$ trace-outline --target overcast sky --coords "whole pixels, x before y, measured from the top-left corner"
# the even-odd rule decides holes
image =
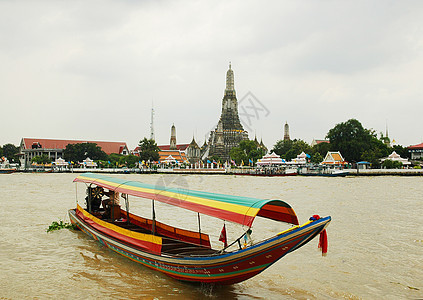
[[[390,138],[405,146],[423,142],[423,83],[423,1],[243,1],[0,1],[0,86],[1,122],[0,145],[11,143],[18,145],[22,137],[124,141],[133,149],[139,140],[150,135],[150,118],[152,102],[155,110],[154,126],[157,144],[169,144],[171,124],[176,126],[178,143],[189,143],[194,135],[200,145],[219,119],[229,60],[232,64],[241,118],[252,139],[255,133],[270,149],[283,135],[283,125],[288,121],[291,136],[310,143],[314,138],[321,139],[338,123],[355,117],[366,127],[384,133],[387,124]]]

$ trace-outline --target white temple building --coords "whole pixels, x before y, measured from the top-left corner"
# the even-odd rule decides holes
[[[411,162],[408,161],[408,159],[400,157],[401,156],[394,151],[387,157],[381,159],[382,162],[386,160],[397,161],[401,162],[403,166],[406,166],[411,165]]]
[[[286,163],[284,159],[283,159],[278,155],[276,153],[272,152],[271,154],[267,154],[257,161],[257,165],[260,166],[268,166],[281,165]]]

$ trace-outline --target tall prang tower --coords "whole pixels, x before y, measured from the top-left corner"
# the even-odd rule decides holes
[[[172,150],[176,150],[177,149],[176,140],[176,128],[174,124],[173,124],[171,128],[171,133],[170,144],[170,148],[168,149]]]
[[[231,68],[231,64],[229,64],[229,69],[226,74],[226,87],[224,92],[224,96],[222,100],[222,106],[221,117],[215,130],[211,132],[209,140],[209,157],[213,156],[217,156],[223,160],[230,160],[229,152],[233,147],[237,147],[242,140],[248,140],[248,132],[244,130],[239,118],[238,111],[238,103],[234,86],[234,73]]]
[[[286,122],[284,126],[284,141],[288,141],[290,140],[289,127],[288,123]]]

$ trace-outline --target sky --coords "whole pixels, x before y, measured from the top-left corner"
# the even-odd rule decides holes
[[[423,64],[423,1],[193,1],[14,1],[2,0],[0,4],[0,82],[1,127],[0,146],[9,142],[18,146],[22,137],[108,141],[125,141],[132,150],[143,137],[150,137],[151,107],[155,109],[154,122],[155,139],[159,145],[169,144],[171,125],[176,125],[177,143],[189,143],[194,136],[200,146],[219,120],[227,70],[231,61],[241,120],[252,139],[256,136],[270,148],[283,137],[285,121],[290,125],[290,136],[311,143],[313,139],[323,139],[336,124],[355,117],[365,127],[380,133],[388,129],[389,137],[405,147],[423,142],[422,120],[423,104],[422,80]]]

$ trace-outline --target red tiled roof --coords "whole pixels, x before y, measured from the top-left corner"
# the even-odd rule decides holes
[[[177,144],[176,146],[177,150],[185,151],[189,145],[190,144]],[[159,146],[158,146],[160,150],[170,150],[170,145],[161,145]]]
[[[326,140],[315,140],[316,144],[325,143],[330,143],[330,141]]]
[[[98,141],[76,140],[65,140],[47,139],[27,138],[23,138],[22,143],[25,149],[31,149],[33,144],[39,143],[42,149],[65,149],[68,144],[89,143],[94,143],[101,147],[103,151],[107,154],[116,153],[120,154],[123,150],[123,149],[127,148],[126,142],[112,142]]]
[[[420,144],[409,146],[408,149],[423,149],[423,143],[420,143]]]

